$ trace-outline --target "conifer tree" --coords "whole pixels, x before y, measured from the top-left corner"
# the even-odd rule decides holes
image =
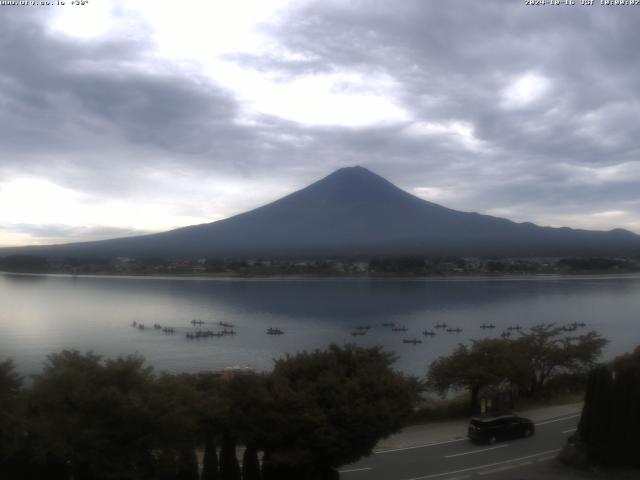
[[[261,477],[260,472],[260,466],[257,453],[257,448],[252,444],[247,445],[247,446],[243,456],[242,475],[243,480],[260,480]]]
[[[207,431],[205,439],[205,446],[203,462],[202,480],[219,480],[218,463],[215,440],[213,434]]]
[[[241,480],[241,474],[239,465],[236,454],[236,440],[228,430],[223,434],[220,455],[220,480]]]

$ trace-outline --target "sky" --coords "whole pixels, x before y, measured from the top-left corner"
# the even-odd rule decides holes
[[[640,6],[594,4],[526,6],[524,1],[320,0],[244,0],[224,1],[90,0],[81,5],[53,0],[51,5],[0,5],[0,246],[59,243],[133,235],[218,220],[266,204],[345,166],[362,165],[417,196],[458,210],[479,212],[544,225],[607,230],[620,227],[640,233],[640,53],[637,44]]]

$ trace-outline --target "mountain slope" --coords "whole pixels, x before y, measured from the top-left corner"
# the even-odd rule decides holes
[[[305,257],[395,255],[492,255],[515,256],[640,254],[640,237],[626,230],[594,231],[541,227],[528,223],[518,223],[490,216],[456,211],[418,198],[400,189],[381,177],[360,166],[341,169],[303,189],[257,209],[216,222],[182,228],[157,234],[87,243],[16,249],[10,250],[56,256],[99,256],[254,257]]]

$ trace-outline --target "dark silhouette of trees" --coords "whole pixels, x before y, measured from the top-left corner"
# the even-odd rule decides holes
[[[451,388],[458,388],[467,389],[470,393],[470,413],[474,414],[479,411],[479,394],[481,389],[490,385],[495,385],[508,378],[512,372],[511,359],[509,343],[501,339],[483,339],[485,340],[472,341],[470,347],[460,343],[452,354],[438,358],[431,364],[427,377],[427,385],[442,395],[446,394]]]
[[[260,465],[258,457],[258,452],[256,446],[253,444],[248,444],[243,455],[242,474],[242,480],[261,480]]]
[[[48,271],[49,265],[46,258],[34,255],[20,254],[13,255],[9,255],[0,261],[1,266],[8,271],[22,273],[39,273]]]
[[[156,419],[146,406],[149,402],[149,387],[152,380],[151,369],[144,366],[141,358],[133,356],[103,362],[100,357],[91,353],[81,354],[70,350],[49,356],[42,373],[36,376],[30,394],[30,427],[35,443],[36,461],[57,469],[61,465],[65,466],[76,479],[96,479],[117,477],[128,478],[138,472],[148,472],[151,462],[150,453],[154,447],[152,433],[156,427]]]
[[[241,480],[241,473],[236,451],[236,439],[227,429],[222,436],[222,442],[220,454],[220,480]]]
[[[263,477],[267,480],[274,478],[281,480],[292,478],[316,479],[333,477],[335,468],[370,454],[378,440],[400,429],[411,414],[417,390],[415,382],[391,369],[394,357],[380,348],[365,348],[331,345],[327,350],[301,353],[278,360],[268,380],[269,404],[264,418],[270,434],[264,438],[264,465]]]
[[[24,404],[22,400],[22,393],[23,379],[16,373],[14,363],[10,360],[0,361],[0,466],[4,466],[4,470],[17,476],[22,470],[20,465],[22,461],[20,448],[24,446]]]
[[[594,368],[589,375],[584,405],[576,437],[577,447],[585,452],[590,462],[612,465],[623,465],[640,466],[640,438],[638,434],[640,427],[640,347],[637,347],[633,353],[619,357],[610,365],[604,365]]]
[[[526,333],[522,334],[511,342],[515,369],[512,379],[519,389],[522,395],[535,398],[553,376],[561,374],[574,374],[579,373],[586,374],[595,364],[608,341],[594,331],[589,332],[582,335],[565,335],[564,328],[553,324],[540,324],[533,327]]]
[[[218,460],[215,439],[212,432],[206,432],[205,437],[205,442],[203,459],[202,480],[219,480],[218,465]]]
[[[479,396],[481,389],[505,382],[518,389],[522,396],[532,398],[539,396],[550,380],[566,375],[574,376],[579,375],[586,377],[586,373],[593,367],[607,341],[595,332],[574,336],[567,335],[564,329],[553,324],[539,324],[511,339],[485,339],[471,342],[470,346],[461,344],[449,355],[438,358],[430,365],[427,377],[427,386],[444,396],[452,388],[460,388],[468,390],[470,394],[470,409],[473,414],[479,412]]]
[[[378,348],[339,347],[334,345],[327,350],[304,353],[277,361],[273,372],[266,374],[235,372],[207,372],[186,375],[155,374],[138,355],[107,360],[90,352],[64,351],[49,356],[41,373],[35,376],[31,386],[25,389],[11,362],[0,362],[0,452],[3,478],[79,480],[195,480],[322,479],[337,478],[336,468],[369,453],[379,439],[401,428],[412,411],[417,388],[416,382],[392,370],[393,357]],[[237,447],[244,447],[243,468],[239,467]],[[199,473],[198,453],[204,450],[202,469]],[[12,461],[17,469],[7,470]],[[263,465],[259,460],[262,451]]]

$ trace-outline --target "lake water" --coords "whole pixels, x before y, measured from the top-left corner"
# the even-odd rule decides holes
[[[631,349],[640,343],[640,275],[615,276],[417,279],[192,279],[133,277],[86,277],[0,274],[0,359],[12,357],[23,374],[38,372],[47,354],[64,349],[90,350],[109,356],[136,352],[143,355],[156,369],[176,372],[246,366],[261,370],[271,368],[274,359],[289,353],[351,342],[366,346],[379,344],[398,355],[397,368],[412,374],[422,375],[437,356],[449,353],[458,342],[497,335],[509,326],[517,323],[525,327],[542,322],[582,322],[611,340],[604,355],[608,358]],[[195,317],[211,323],[202,328],[216,330],[215,321],[234,323],[237,335],[188,341],[185,334],[196,330],[190,323]],[[460,334],[437,331],[436,337],[424,337],[421,332],[439,322],[464,329]],[[364,336],[350,336],[355,326],[370,324],[372,329]],[[408,327],[407,333],[393,332],[380,324],[391,322]],[[153,323],[176,328],[175,335],[167,335],[152,328]],[[270,327],[280,328],[286,333],[281,336],[267,336],[266,329]],[[420,338],[424,343],[416,345],[402,344],[402,338]],[[480,329],[480,324],[493,322],[498,327],[493,331]],[[133,321],[145,323],[148,328],[143,332],[131,326]]]

